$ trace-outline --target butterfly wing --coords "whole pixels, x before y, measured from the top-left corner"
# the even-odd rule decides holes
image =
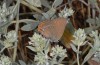
[[[56,38],[57,33],[56,35],[56,29],[55,25],[50,24],[49,26],[48,24],[48,26],[44,28],[43,35],[48,38],[52,41],[54,42],[57,41],[57,36]]]
[[[40,32],[44,37],[49,38],[50,38],[51,34],[50,29],[49,30],[50,24],[49,25],[50,21],[51,20],[46,20],[42,22],[38,25],[38,32]]]
[[[65,26],[66,28],[67,20],[64,18],[59,18],[55,19],[52,21],[54,25],[54,30],[55,28],[54,32],[55,30],[54,34],[55,34],[56,41],[60,39],[62,36],[64,32]]]
[[[38,31],[44,36],[47,38],[51,39],[53,42],[57,42],[61,37],[63,34],[65,27],[67,23],[65,18],[58,18],[53,20],[49,21],[51,20],[45,21],[40,23],[38,27]]]

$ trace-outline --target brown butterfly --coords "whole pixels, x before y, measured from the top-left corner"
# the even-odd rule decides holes
[[[67,23],[68,23],[66,19],[62,17],[57,18],[52,20],[46,20],[42,22],[38,25],[38,32],[40,32],[40,34],[41,34],[45,37],[49,39],[54,42],[58,42],[62,36]]]

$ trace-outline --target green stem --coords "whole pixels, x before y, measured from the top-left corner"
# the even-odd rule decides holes
[[[19,10],[20,4],[20,0],[17,1],[18,6],[16,20],[17,18],[16,27],[16,33],[18,37],[18,33],[19,23]],[[15,45],[13,57],[13,61],[17,60],[16,59],[17,51],[17,42],[16,40]]]

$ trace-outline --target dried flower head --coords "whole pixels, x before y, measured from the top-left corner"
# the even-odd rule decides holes
[[[60,17],[69,18],[67,17],[73,15],[74,11],[73,12],[72,8],[69,8],[69,9],[65,7],[59,14]]]
[[[35,34],[31,37],[29,37],[30,40],[29,44],[34,46],[35,51],[40,51],[44,49],[46,45],[47,39],[44,38],[40,35],[36,33],[33,33]]]
[[[7,48],[13,46],[13,43],[17,41],[17,38],[16,31],[14,30],[10,31],[6,34],[8,35],[5,35],[5,39],[6,38],[3,42],[2,44]]]
[[[89,35],[92,37],[93,37],[94,42],[93,49],[100,52],[100,35],[97,30],[95,31],[91,31],[93,32]]]
[[[7,15],[6,11],[7,12],[6,4],[5,2],[1,7],[0,5],[0,21],[5,22],[7,21],[6,17]]]
[[[10,60],[12,59],[7,56],[3,55],[1,55],[0,60],[0,65],[11,65],[12,61]]]
[[[48,60],[48,56],[43,53],[44,54],[40,53],[37,53],[37,55],[35,55],[34,61],[37,62],[37,65],[43,65],[47,64]]]
[[[11,30],[13,31],[9,31],[7,34],[6,36],[5,34],[6,39],[10,41],[10,42],[14,42],[17,41],[17,35],[15,30]]]
[[[3,43],[3,44],[5,47],[6,48],[13,46],[13,43],[8,40],[5,40]]]
[[[86,35],[84,29],[80,29],[76,30],[73,36],[75,39],[71,41],[75,44],[75,45],[80,46],[85,44],[86,43],[85,38],[86,40]]]
[[[64,50],[63,47],[58,45],[57,45],[51,49],[51,51],[50,56],[54,57],[55,56],[60,56],[58,57],[67,56],[66,53],[67,52],[65,48]]]

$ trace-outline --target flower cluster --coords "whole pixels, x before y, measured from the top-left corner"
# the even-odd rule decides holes
[[[35,34],[31,37],[29,37],[30,40],[29,45],[30,45],[32,46],[27,46],[28,48],[35,52],[37,52],[37,53],[34,58],[34,62],[35,61],[37,65],[45,65],[46,64],[47,65],[48,64],[48,60],[49,58],[47,52],[48,54],[48,49],[45,49],[47,41],[48,40],[44,38],[40,35],[36,33],[33,33]]]
[[[67,56],[66,51],[67,50],[62,48],[64,47],[62,47],[58,45],[57,45],[51,49],[51,48],[50,44],[49,47],[47,44],[50,42],[48,40],[44,38],[40,35],[36,33],[33,33],[35,34],[31,37],[29,37],[30,41],[29,44],[33,46],[27,46],[28,48],[37,53],[34,58],[34,62],[35,61],[37,65],[43,65],[56,64],[60,64],[61,61]],[[51,56],[53,57],[51,59],[48,55],[50,48],[51,50],[50,55]],[[58,60],[57,58],[58,56],[59,58]],[[59,60],[59,63],[58,61]]]
[[[93,50],[95,50],[96,51],[94,55],[94,58],[98,58],[100,61],[100,35],[97,30],[96,31],[92,31],[92,33],[90,34],[91,38],[92,36],[94,41]]]
[[[47,39],[44,38],[40,35],[36,33],[33,33],[35,34],[31,37],[29,37],[30,41],[29,44],[34,46],[34,48],[36,52],[39,51],[43,50],[44,49],[46,45]]]
[[[6,16],[7,15],[6,11],[7,13],[6,4],[5,2],[2,7],[0,5],[0,21],[6,22],[7,21]]]
[[[76,30],[73,36],[75,39],[71,41],[75,44],[75,45],[80,46],[84,45],[86,41],[85,42],[86,36],[84,29],[79,29],[77,30]]]
[[[6,8],[6,3],[3,3],[2,7],[1,5],[0,8],[0,21],[2,22],[6,22],[7,20],[7,16],[10,15],[10,10]]]
[[[12,61],[11,60],[8,56],[2,55],[1,54],[0,61],[0,65],[11,65]]]
[[[53,56],[57,56],[61,57],[66,55],[66,49],[63,49],[63,47],[58,45],[57,45],[51,49],[51,51],[50,56],[55,57]]]
[[[35,55],[34,61],[37,62],[37,65],[42,65],[49,64],[48,61],[49,57],[48,59],[48,56],[43,53],[44,54],[40,53],[37,53],[37,55]]]
[[[73,15],[74,11],[73,12],[72,8],[69,8],[69,9],[65,7],[59,14],[60,17],[69,18],[67,17]]]
[[[10,31],[6,34],[8,35],[5,35],[5,39],[6,38],[3,43],[3,45],[7,48],[12,46],[15,41],[17,41],[17,38],[16,31],[14,30]]]
[[[89,35],[92,37],[93,37],[94,42],[93,49],[100,52],[100,33],[99,35],[97,30],[95,31],[91,31],[93,32]]]
[[[17,8],[14,8],[15,6],[6,7],[6,3],[4,1],[3,5],[0,6],[0,27],[3,26],[8,23],[12,21],[10,20],[13,20],[16,14],[17,9],[16,11],[15,9]]]

